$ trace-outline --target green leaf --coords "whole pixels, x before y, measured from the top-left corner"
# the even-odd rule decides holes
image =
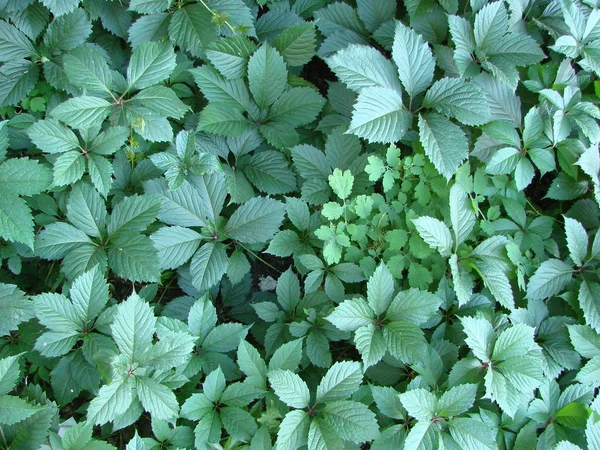
[[[441,304],[441,299],[436,295],[417,289],[409,289],[398,293],[391,303],[386,314],[386,318],[392,321],[398,321],[402,320],[418,325],[422,325],[433,317]]]
[[[171,18],[171,14],[164,12],[156,12],[155,14],[143,15],[130,26],[128,33],[128,39],[133,49],[144,43],[151,41],[159,41],[163,38],[168,36],[168,27]]]
[[[494,350],[492,354],[492,359],[497,361],[520,357],[524,355],[534,347],[534,329],[529,326],[521,324],[515,324],[501,333],[498,337],[494,346]]]
[[[215,67],[225,78],[230,79],[242,78],[246,75],[247,71],[248,60],[251,54],[255,52],[257,48],[255,44],[245,36],[239,34],[221,39],[208,46],[205,50],[206,56]]]
[[[53,186],[61,186],[73,184],[81,179],[85,171],[86,162],[84,157],[79,151],[70,151],[60,155],[54,163],[53,170]]]
[[[316,32],[314,23],[304,22],[293,26],[289,27],[279,35],[273,42],[273,46],[281,55],[289,67],[302,66],[309,62],[315,54],[316,46]]]
[[[0,23],[0,61],[7,61],[23,59],[35,55],[36,51],[30,41],[25,34],[14,26],[2,20]]]
[[[79,148],[79,141],[76,135],[67,127],[63,125],[55,119],[48,119],[39,121],[33,124],[27,131],[33,143],[39,148],[48,153],[61,153]]]
[[[176,398],[174,394],[170,389],[151,378],[143,376],[137,376],[136,381],[137,394],[145,410],[151,413],[152,417],[162,420],[175,421],[179,415],[179,406]]]
[[[450,190],[450,195],[449,200],[451,223],[455,238],[455,245],[458,246],[465,241],[475,226],[476,218],[469,198],[467,194],[459,184],[454,184]]]
[[[500,265],[492,260],[488,261],[484,260],[476,263],[476,267],[478,268],[485,285],[491,292],[495,299],[504,307],[510,310],[514,309],[514,297],[510,283],[508,278]]]
[[[35,310],[33,302],[26,298],[23,292],[18,289],[16,285],[0,283],[0,311],[3,315],[0,315],[0,336],[8,335],[11,330],[16,330],[19,324],[27,321],[35,317]]]
[[[382,332],[380,328],[371,323],[357,328],[354,337],[354,343],[361,356],[365,370],[369,367],[378,363],[384,356],[387,350],[387,345]]]
[[[81,337],[78,331],[71,329],[66,329],[68,330],[51,331],[41,334],[38,338],[34,347],[34,349],[38,351],[43,355],[47,357],[58,357],[67,354],[73,347]]]
[[[454,439],[461,449],[477,450],[484,449],[488,449],[492,450],[497,448],[495,435],[488,425],[481,421],[469,418],[455,418],[451,423],[449,430],[451,435]]]
[[[144,230],[155,220],[160,208],[160,202],[156,197],[149,195],[134,195],[125,198],[115,205],[108,224],[108,233],[113,238],[135,232],[139,232]]]
[[[391,273],[385,264],[380,264],[370,278],[367,284],[367,292],[368,304],[375,313],[375,315],[381,315],[385,313],[391,303],[394,291],[394,282]],[[369,311],[361,307],[360,303],[359,303],[357,298],[353,301],[357,302],[354,306],[359,306],[362,311]]]
[[[69,224],[62,222],[57,222],[48,226],[38,235],[35,246],[36,254],[46,259],[61,259],[71,250],[78,247],[80,248],[86,244],[91,244],[91,240],[85,233]],[[0,197],[0,206],[2,201],[2,197]]]
[[[0,360],[0,395],[4,396],[14,389],[20,377],[20,369],[19,362],[21,354],[11,356]]]
[[[287,69],[283,58],[277,50],[265,43],[253,54],[248,63],[248,78],[250,90],[260,110],[272,105],[283,93],[287,86]]]
[[[241,441],[249,441],[253,437],[257,430],[256,420],[254,418],[250,413],[237,407],[228,407],[230,406],[220,409],[220,414],[223,425],[228,434],[234,439]]]
[[[435,61],[430,48],[420,35],[412,29],[405,26],[400,22],[396,22],[392,51],[393,59],[397,66],[399,77],[406,91],[411,98],[427,89],[433,80],[435,65]]]
[[[85,10],[78,8],[71,12],[58,17],[53,20],[48,27],[44,37],[44,42],[53,52],[58,51],[68,51],[73,49],[84,43],[92,31],[92,25],[89,19],[88,14]]]
[[[466,344],[470,347],[474,355],[482,361],[485,362],[489,362],[492,351],[492,347],[495,335],[492,326],[488,320],[481,318],[465,317],[461,319],[464,333],[468,336],[465,340]]]
[[[251,128],[251,124],[243,115],[241,111],[230,106],[221,104],[211,103],[203,108],[200,114],[198,126],[198,131],[204,131],[228,137],[238,137]]]
[[[351,195],[354,179],[354,177],[351,172],[347,170],[342,173],[341,169],[335,168],[331,176],[330,174],[328,178],[329,183],[333,191],[340,199],[345,200]]]
[[[296,174],[289,168],[289,164],[285,156],[280,152],[266,150],[253,155],[249,161],[247,166],[243,169],[246,176],[259,190],[270,195],[281,194],[285,194],[296,190]]]
[[[409,415],[420,421],[429,421],[435,414],[438,409],[438,400],[434,394],[422,388],[419,388],[410,390],[399,395],[400,400],[403,406],[407,411]]]
[[[104,232],[105,228],[107,212],[104,202],[97,193],[90,185],[83,183],[79,183],[73,187],[67,201],[67,217],[70,222],[80,230],[84,232],[89,236],[98,237]]]
[[[310,418],[306,412],[301,410],[292,410],[286,414],[281,423],[277,435],[276,448],[283,450],[294,450],[301,447],[307,443],[310,420]]]
[[[406,449],[417,450],[435,448],[439,448],[439,433],[435,428],[433,421],[418,421],[411,429],[404,444]]]
[[[180,120],[190,108],[180,100],[176,93],[172,89],[158,85],[144,89],[131,99],[131,103],[135,104],[138,102],[155,113]]]
[[[134,292],[127,300],[119,304],[111,325],[111,329],[112,335],[120,351],[127,359],[131,364],[138,362],[143,361],[143,353],[150,347],[156,328],[156,320],[152,309],[144,300]]]
[[[342,439],[358,443],[366,442],[377,438],[379,434],[379,428],[373,412],[364,404],[352,401],[334,401],[326,405],[322,413],[324,420],[335,429]]]
[[[294,371],[297,369],[302,357],[302,339],[298,339],[286,343],[280,346],[273,354],[268,366],[269,372],[278,369]]]
[[[436,410],[438,415],[444,417],[450,417],[459,415],[469,410],[472,406],[476,399],[478,384],[463,384],[461,385],[455,386],[445,392],[439,399]]]
[[[181,417],[191,420],[201,420],[206,415],[212,412],[214,405],[212,401],[208,399],[204,393],[193,393],[184,403],[181,408]]]
[[[412,122],[412,115],[404,109],[401,96],[398,92],[387,88],[375,87],[369,87],[361,90],[352,116],[352,120],[348,132],[373,142],[392,143],[400,140],[409,128]]]
[[[158,83],[169,77],[174,69],[176,64],[176,56],[172,46],[166,42],[157,43],[155,42],[147,42],[136,47],[133,52],[131,58],[127,71],[127,78],[130,89],[142,89]]]
[[[537,299],[542,300],[554,296],[560,292],[571,278],[573,270],[571,266],[558,259],[550,259],[541,263],[534,274],[529,280],[527,287],[527,297],[533,300]]]
[[[63,57],[63,68],[71,83],[78,88],[83,89],[89,94],[94,95],[105,96],[111,93],[111,88],[113,84],[113,75],[106,61],[100,52],[94,48],[85,46],[81,46],[71,51]]]
[[[441,255],[446,257],[450,255],[452,251],[453,241],[448,227],[441,221],[432,217],[426,216],[411,220],[415,225],[418,232],[422,239],[432,248],[438,250]]]
[[[111,239],[111,246],[108,252],[109,265],[116,274],[121,277],[132,281],[143,282],[158,282],[160,278],[160,265],[157,253],[151,241],[147,236],[141,235],[127,234],[123,233],[116,236]]]
[[[200,4],[188,4],[183,7],[178,8],[172,16],[168,29],[170,38],[183,50],[187,51],[195,57],[199,58],[203,56],[203,48],[212,43],[216,40],[218,33],[218,28],[212,20],[213,16],[210,10]]]
[[[351,300],[347,300],[338,305],[330,315],[325,318],[340,330],[345,331],[356,331],[359,327],[367,325],[372,322],[374,312],[365,301],[359,298],[356,298]],[[371,281],[370,279],[368,286],[370,286]],[[376,285],[379,289],[380,285]]]
[[[239,346],[240,341],[244,339],[248,331],[248,327],[238,323],[224,323],[214,328],[207,336],[203,343],[203,347],[206,351],[223,353],[231,351],[235,349]]]
[[[321,403],[326,403],[339,400],[344,400],[350,397],[359,387],[362,382],[363,375],[360,363],[347,361],[337,362],[330,368],[322,379],[317,388],[316,395],[316,402]]]
[[[374,32],[384,23],[392,20],[395,18],[397,5],[396,2],[385,0],[357,0],[357,11],[360,18],[370,32]]]
[[[113,420],[119,414],[127,410],[134,400],[131,379],[113,381],[111,384],[102,386],[97,395],[91,401],[87,411],[87,422],[94,424],[101,425]]]
[[[30,210],[25,201],[19,197],[4,195],[0,197],[0,236],[6,240],[23,243],[33,250],[34,247],[34,227],[33,218]]]
[[[580,306],[583,311],[586,323],[598,332],[600,332],[600,285],[597,283],[583,281],[580,287],[578,295],[578,299]]]
[[[189,329],[192,334],[199,337],[202,342],[215,326],[217,321],[217,314],[216,310],[207,294],[196,300],[189,311],[188,320]]]
[[[96,318],[105,307],[109,299],[108,286],[98,266],[78,277],[74,280],[69,293],[73,306],[75,312],[84,325]]]
[[[313,419],[310,423],[308,438],[308,448],[322,450],[342,450],[344,446],[335,429],[325,421],[317,417]]]
[[[31,196],[35,195],[42,192],[50,186],[51,174],[47,167],[41,164],[36,160],[25,158],[11,158],[4,162],[0,167],[0,191],[5,195],[9,194]]]
[[[468,144],[464,132],[457,126],[442,116],[430,112],[429,114],[419,115],[419,135],[426,154],[438,171],[441,174],[448,180],[452,177],[460,165],[468,156]]]
[[[232,214],[225,228],[225,233],[230,237],[244,243],[258,243],[268,241],[277,231],[283,220],[284,216],[285,204],[267,197],[254,197],[239,208]]]
[[[256,349],[252,345],[245,341],[241,341],[238,347],[237,356],[237,363],[241,371],[248,377],[253,377],[262,378],[267,376],[267,368],[265,363]]]
[[[277,396],[290,407],[299,408],[308,408],[310,405],[310,393],[307,385],[300,377],[300,376],[288,370],[277,369],[270,371],[268,375],[269,381]]]
[[[384,337],[387,344],[388,351],[395,357],[404,362],[417,361],[427,345],[423,333],[418,326],[404,321],[399,321],[386,324],[384,328]]]
[[[490,113],[485,94],[477,85],[458,78],[442,78],[435,83],[428,91],[423,101],[423,106],[436,109],[440,113],[454,118],[467,125],[481,125],[489,121]]]
[[[587,255],[588,241],[587,233],[584,227],[577,220],[564,216],[565,224],[565,229],[567,240],[567,245],[571,258],[577,266],[581,266],[586,255]]]
[[[164,227],[153,234],[151,238],[158,253],[161,269],[175,269],[186,263],[194,254],[198,248],[201,242],[202,236],[191,229],[182,227]]]
[[[80,330],[83,322],[77,311],[69,300],[61,294],[51,293],[45,293],[33,297],[33,298],[39,322],[48,328],[58,331]]]
[[[6,63],[0,67],[0,107],[10,106],[19,104],[31,91],[34,87],[38,79],[39,71],[37,67],[33,62],[26,60],[19,60]]]
[[[273,104],[269,112],[268,120],[272,120],[287,123],[294,127],[298,127],[312,122],[317,116],[321,110],[325,102],[322,96],[316,91],[309,87],[293,87],[282,94]]]
[[[107,101],[101,98],[88,96],[83,96],[72,98],[54,108],[50,115],[68,124],[73,128],[80,129],[88,129],[93,127],[100,126],[111,110],[113,105]]]
[[[26,419],[41,409],[39,406],[35,406],[18,397],[5,395],[0,398],[0,423],[6,425],[12,425]]]
[[[598,380],[600,376],[600,356],[596,356],[588,361],[585,366],[581,368],[576,377],[576,380],[585,385],[589,386],[598,387]]]
[[[503,2],[494,2],[483,7],[477,14],[475,18],[474,30],[474,34],[477,47],[482,48],[489,47],[492,43],[501,41],[508,30],[509,25],[508,16]]]
[[[340,81],[346,84],[348,88],[360,94],[363,89],[376,87],[381,88],[386,88],[387,91],[395,91],[396,97],[401,97],[401,86],[395,69],[392,63],[374,48],[362,45],[351,44],[331,57],[325,59],[330,68],[336,75]]]
[[[226,273],[228,262],[228,258],[223,244],[210,242],[202,245],[198,251],[194,254],[190,264],[190,271],[193,285],[201,292],[205,291],[219,283],[222,277]]]

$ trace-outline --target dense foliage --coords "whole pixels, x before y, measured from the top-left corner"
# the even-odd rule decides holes
[[[17,450],[189,449],[318,450],[371,448],[375,450],[600,449],[600,108],[600,0],[123,0],[0,0],[0,449]]]

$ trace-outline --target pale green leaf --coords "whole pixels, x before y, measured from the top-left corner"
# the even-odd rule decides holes
[[[392,50],[393,59],[397,66],[399,77],[407,93],[411,98],[426,90],[432,82],[435,68],[435,61],[430,48],[420,35],[412,29],[407,27],[400,22],[396,22],[396,25]]]
[[[348,399],[359,387],[362,381],[363,375],[360,363],[348,361],[336,362],[327,372],[323,377],[317,388],[316,395],[316,402],[321,403],[325,403],[333,401]]]
[[[150,306],[140,297],[134,292],[127,300],[119,304],[111,325],[111,332],[116,344],[121,352],[132,364],[143,360],[143,353],[150,347],[156,328],[156,319]]]
[[[158,83],[169,77],[174,69],[176,64],[176,56],[172,46],[166,42],[149,42],[140,45],[134,49],[127,71],[127,78],[130,89],[142,89]]]
[[[288,370],[277,369],[269,372],[268,377],[269,381],[277,396],[285,403],[289,406],[296,408],[308,408],[310,403],[310,393],[307,385],[300,377],[300,376]]]

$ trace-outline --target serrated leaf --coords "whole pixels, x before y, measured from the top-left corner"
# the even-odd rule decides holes
[[[420,139],[426,154],[441,175],[442,174],[448,180],[452,177],[460,165],[468,155],[468,144],[464,133],[459,127],[440,115],[430,113],[423,115],[419,115],[419,131]]]
[[[292,410],[286,414],[281,423],[277,435],[276,448],[288,450],[294,450],[306,444],[310,421],[308,414],[304,411],[300,410]]]
[[[450,190],[450,196],[449,201],[451,222],[455,238],[455,245],[457,246],[464,242],[474,228],[476,221],[476,217],[475,215],[467,194],[459,184],[454,184]]]
[[[46,31],[44,38],[44,43],[53,51],[66,51],[71,50],[84,43],[92,31],[92,25],[89,19],[88,14],[85,10],[78,8],[71,12],[57,17],[51,22]]]
[[[363,375],[361,365],[356,362],[345,361],[341,362],[336,362],[327,372],[323,377],[317,388],[316,395],[316,402],[325,403],[340,400],[344,400],[350,397],[359,387],[362,381]]]
[[[40,406],[35,406],[18,397],[6,395],[0,397],[0,422],[4,425],[12,425],[30,417],[40,409]]]
[[[21,354],[4,358],[0,360],[0,395],[3,396],[12,391],[17,383],[20,375],[20,367],[19,362]]]
[[[273,47],[279,51],[289,67],[302,66],[310,61],[315,54],[316,46],[316,33],[314,23],[306,22],[289,27],[277,37],[273,42]]]
[[[190,108],[180,100],[176,93],[172,89],[158,85],[144,89],[131,99],[132,103],[138,102],[155,113],[163,115],[177,119],[181,119]]]
[[[266,242],[276,233],[282,222],[284,217],[285,205],[279,201],[266,197],[254,197],[239,208],[232,214],[225,228],[225,233],[232,238],[244,243],[253,243]]]
[[[392,49],[393,58],[398,68],[399,77],[407,93],[411,98],[426,90],[432,82],[435,66],[435,61],[430,48],[423,40],[421,36],[412,29],[407,27],[400,22],[397,22],[394,35],[394,41]]]
[[[387,345],[382,332],[380,328],[375,326],[372,322],[356,329],[354,336],[354,343],[361,356],[365,370],[369,367],[378,363],[384,356],[387,350]]]
[[[52,110],[51,116],[55,117],[63,122],[68,123],[72,128],[81,129],[86,129],[100,125],[108,115],[112,107],[112,104],[101,98],[89,96],[82,96],[69,99]]]
[[[79,140],[75,134],[68,128],[55,119],[51,119],[42,120],[35,123],[27,130],[29,136],[34,144],[39,148],[48,153],[61,153],[79,148]]]
[[[440,113],[452,117],[465,124],[470,125],[481,125],[487,122],[490,116],[490,112],[484,92],[476,85],[462,79],[452,78],[442,78],[435,83],[428,91],[422,104],[426,107],[435,109]]]
[[[251,128],[251,123],[243,115],[239,110],[227,105],[223,105],[214,103],[211,103],[201,110],[198,126],[198,131],[205,131],[216,134],[231,137],[238,137]]]
[[[200,245],[202,236],[191,229],[182,227],[165,227],[150,236],[158,253],[161,269],[174,269],[179,267],[189,260],[196,251]]]
[[[54,163],[53,170],[53,186],[61,186],[73,184],[81,179],[85,171],[86,162],[84,157],[79,151],[70,151],[60,155]]]
[[[387,348],[391,355],[406,363],[407,362],[417,361],[427,345],[422,331],[417,325],[402,321],[391,322],[385,325],[383,330]]]
[[[578,221],[569,217],[564,217],[565,223],[565,229],[567,240],[567,245],[571,258],[577,266],[581,266],[586,255],[587,255],[588,239],[586,230]]]
[[[288,370],[277,369],[270,371],[268,375],[269,381],[277,396],[285,403],[289,406],[296,408],[305,408],[309,407],[310,399],[310,393],[307,385],[300,377],[300,376]]]
[[[241,78],[246,75],[249,56],[256,51],[256,45],[245,36],[241,35],[236,35],[223,38],[208,46],[205,50],[207,57],[224,78],[231,79]]]
[[[351,300],[347,300],[338,305],[330,315],[325,318],[342,331],[356,331],[359,327],[367,325],[372,322],[374,314],[373,310],[369,306],[365,301],[359,298],[356,298]]]
[[[287,86],[287,69],[283,58],[276,49],[265,43],[253,54],[248,63],[248,80],[250,90],[259,108],[264,109],[274,103],[284,91]]]
[[[268,120],[272,120],[287,123],[295,128],[312,122],[317,116],[321,110],[325,102],[322,96],[316,91],[309,87],[293,87],[282,94],[273,104],[269,112]]]
[[[34,245],[34,228],[33,217],[30,209],[24,200],[16,196],[6,196],[4,195],[0,197],[0,236],[9,241],[19,242],[24,244],[33,249]]]
[[[126,301],[120,303],[114,316],[111,328],[112,335],[121,353],[132,363],[143,361],[142,357],[144,352],[149,349],[156,329],[156,320],[153,311],[147,303],[134,292]]]
[[[469,410],[475,401],[477,393],[478,385],[476,384],[463,384],[461,385],[452,387],[441,396],[438,401],[436,411],[439,416],[446,417],[457,416]]]
[[[578,299],[580,306],[583,311],[586,323],[600,333],[600,285],[596,283],[583,281],[580,287],[578,295]]]
[[[573,270],[571,266],[558,259],[550,259],[541,263],[534,274],[529,280],[527,287],[527,297],[534,300],[538,299],[542,300],[557,294],[563,289],[567,282],[571,279]]]
[[[179,406],[176,398],[173,392],[165,386],[151,378],[147,377],[139,376],[136,380],[137,393],[142,404],[145,410],[151,413],[152,417],[162,420],[175,421],[179,414]]]
[[[400,94],[394,90],[378,87],[368,87],[361,90],[353,111],[352,120],[348,132],[373,142],[392,143],[400,140],[409,128],[412,122],[412,115],[404,108]]]
[[[84,90],[89,94],[103,96],[111,93],[111,89],[113,82],[113,76],[107,63],[100,51],[90,47],[82,46],[71,51],[63,57],[63,67],[71,83],[75,86]]]
[[[216,40],[218,33],[218,26],[212,21],[213,15],[210,10],[200,4],[188,4],[183,7],[178,8],[172,16],[168,29],[170,38],[183,50],[187,51],[195,57],[199,58],[203,56],[203,48],[212,43]]]
[[[17,60],[15,61],[9,61],[0,67],[0,107],[10,106],[19,104],[31,91],[34,87],[38,79],[39,71],[37,67],[33,62],[26,60]]]
[[[363,89],[375,87],[385,88],[391,91],[396,91],[396,96],[401,97],[401,86],[398,80],[397,73],[392,63],[374,48],[362,45],[350,45],[325,60],[340,81],[346,84],[348,88],[360,94]]]
[[[41,164],[36,160],[25,158],[11,158],[0,165],[0,190],[6,195],[10,194],[19,195],[32,196],[42,192],[49,187],[50,183],[51,173],[47,167]]]
[[[209,242],[204,244],[194,255],[190,264],[190,271],[193,285],[201,292],[205,291],[219,283],[222,277],[226,272],[228,263],[228,259],[223,245]]]
[[[431,293],[417,289],[409,289],[398,293],[391,303],[386,314],[386,318],[392,321],[399,321],[401,320],[420,325],[430,320],[438,309],[441,303],[440,297]]]
[[[169,77],[174,69],[176,64],[176,56],[172,46],[166,42],[157,43],[155,42],[149,42],[140,45],[134,49],[127,71],[127,78],[130,89],[142,89],[158,83]]]
[[[422,239],[432,248],[438,250],[442,256],[450,256],[452,251],[453,241],[448,227],[444,223],[437,219],[428,216],[424,216],[413,220],[417,230]]]
[[[88,422],[99,425],[104,424],[112,420],[120,413],[127,410],[133,400],[132,388],[131,384],[124,380],[119,380],[107,385],[102,386],[97,395],[91,401],[87,411],[87,418]]]
[[[333,427],[342,439],[358,443],[366,442],[377,438],[379,434],[378,426],[373,412],[365,405],[361,403],[352,401],[335,401],[327,404],[323,410],[323,419]]]
[[[7,61],[23,59],[36,54],[36,51],[30,41],[25,34],[14,26],[2,20],[0,23],[0,61]]]

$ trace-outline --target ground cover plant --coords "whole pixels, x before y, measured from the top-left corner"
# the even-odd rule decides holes
[[[308,449],[449,450],[600,449],[600,108],[600,3],[596,0],[344,0],[0,0],[0,448],[8,450]]]

